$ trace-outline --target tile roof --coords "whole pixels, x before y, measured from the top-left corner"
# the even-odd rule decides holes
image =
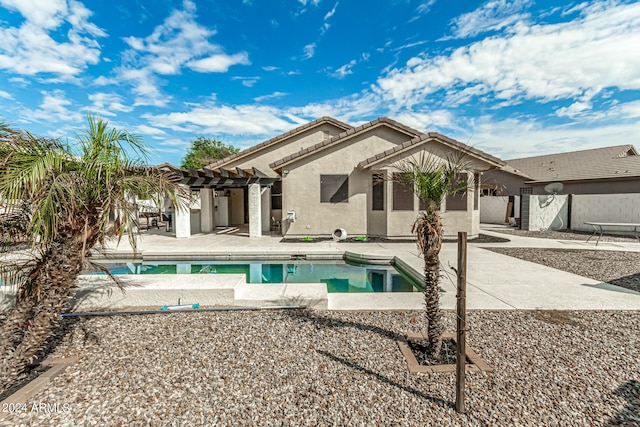
[[[291,162],[312,152],[314,152],[336,144],[351,136],[359,133],[368,129],[377,127],[383,125],[396,129],[409,135],[415,137],[423,134],[422,133],[405,125],[386,117],[381,117],[354,128],[351,128],[337,135],[330,139],[306,148],[268,165],[273,169],[279,168]]]
[[[505,162],[496,157],[451,138],[445,136],[436,132],[430,132],[416,137],[402,144],[370,157],[364,160],[357,165],[358,168],[365,168],[390,158],[412,147],[431,141],[435,140],[449,147],[457,150],[466,155],[472,156],[482,160],[495,166],[504,166]]]
[[[640,156],[633,145],[620,145],[615,146],[540,156],[508,160],[508,165],[530,176],[534,182],[543,182],[632,177],[640,177]]]
[[[223,165],[231,161],[245,156],[275,144],[285,139],[309,129],[325,123],[329,123],[345,130],[352,129],[352,126],[331,117],[324,116],[320,118],[295,128],[268,140],[229,156],[214,162],[205,167],[213,169]]]

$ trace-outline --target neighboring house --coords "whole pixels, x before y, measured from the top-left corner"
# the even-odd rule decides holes
[[[504,161],[438,133],[423,133],[388,118],[380,118],[354,128],[330,117],[323,117],[214,163],[200,171],[182,171],[182,182],[201,192],[201,231],[208,232],[220,225],[220,212],[228,213],[228,221],[221,225],[249,224],[249,235],[256,236],[273,229],[274,223],[282,234],[289,237],[312,236],[331,236],[336,229],[344,229],[348,234],[400,238],[412,236],[411,227],[420,209],[420,203],[414,194],[395,181],[387,179],[393,172],[395,163],[426,152],[444,159],[450,152],[458,152],[470,163],[472,173],[460,178],[469,180],[470,188],[466,194],[448,198],[442,205],[445,234],[451,236],[462,230],[474,236],[479,233],[479,206],[477,186],[481,172],[504,166]],[[183,237],[177,220],[177,237]]]
[[[508,160],[507,165],[499,169],[487,172],[483,176],[483,192],[488,195],[546,194],[544,187],[551,183],[562,183],[563,187],[559,194],[601,194],[624,193],[640,193],[640,156],[633,145],[616,146],[563,153]]]

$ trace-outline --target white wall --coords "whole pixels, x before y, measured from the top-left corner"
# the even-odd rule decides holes
[[[505,220],[509,197],[507,196],[488,196],[480,198],[480,223],[504,224]]]
[[[541,230],[552,230],[567,229],[568,221],[568,195],[530,195],[529,225],[528,230],[534,231]]]
[[[485,196],[480,198],[480,223],[500,224],[504,224],[506,215],[509,198],[508,196]],[[515,217],[520,217],[519,208],[520,210],[520,197],[515,195],[514,200],[515,200],[514,213]]]
[[[598,194],[594,195],[572,195],[571,218],[571,229],[593,231],[592,227],[584,224],[585,221],[590,222],[609,222],[640,223],[640,194]]]

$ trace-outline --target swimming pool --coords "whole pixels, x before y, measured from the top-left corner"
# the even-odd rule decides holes
[[[418,284],[410,277],[397,270],[391,265],[375,265],[351,263],[343,260],[257,260],[228,261],[207,260],[181,261],[135,261],[99,262],[114,275],[127,274],[245,274],[246,283],[269,284],[292,283],[326,283],[328,293],[387,292],[416,292]],[[86,272],[86,274],[106,274],[95,270]]]

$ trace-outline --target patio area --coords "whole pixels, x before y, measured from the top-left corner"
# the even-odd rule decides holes
[[[496,233],[496,226],[488,226],[482,230],[483,234],[509,238],[510,242],[496,243],[468,243],[467,304],[468,309],[549,309],[572,310],[611,309],[640,310],[640,293],[601,281],[493,252],[484,248],[514,248],[518,247],[583,250],[640,252],[640,245],[636,242],[616,242],[595,244],[576,240],[561,240],[513,236]],[[188,239],[176,239],[156,230],[142,232],[137,248],[143,259],[171,258],[177,256],[199,259],[222,256],[256,258],[284,256],[337,257],[347,253],[367,259],[395,259],[419,273],[423,270],[423,262],[415,243],[375,242],[337,242],[329,240],[314,242],[283,243],[280,236],[249,237],[241,230],[234,233],[210,234],[197,234]],[[308,305],[313,305],[314,299],[318,308],[337,310],[409,310],[423,308],[422,294],[414,293],[346,294],[315,294],[306,300]],[[441,281],[441,302],[444,309],[455,309],[455,277],[451,266],[457,265],[457,243],[444,243],[441,254],[443,277]],[[167,281],[167,287],[176,286],[186,289],[206,287],[207,278],[195,275],[187,276],[177,275],[170,278],[166,276],[148,276],[144,280]],[[300,300],[294,284],[281,290],[281,298],[273,297],[261,304],[277,305]],[[119,246],[111,245],[105,250],[109,255],[125,258],[132,255],[132,249],[124,239]],[[250,305],[261,305],[260,300],[252,300]],[[171,298],[178,299],[178,295],[174,291]]]

